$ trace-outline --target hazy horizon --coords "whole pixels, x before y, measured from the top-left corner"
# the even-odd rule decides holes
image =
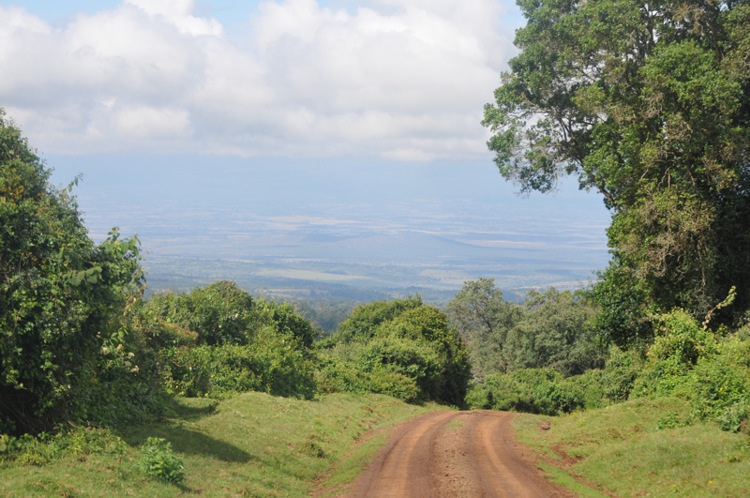
[[[466,280],[493,277],[507,291],[554,286],[569,288],[584,286],[608,261],[605,232],[610,217],[597,195],[580,191],[568,180],[557,193],[519,197],[490,162],[473,161],[458,167],[453,163],[407,165],[376,160],[371,163],[323,160],[225,159],[219,163],[209,157],[170,158],[169,165],[161,164],[163,157],[99,157],[45,156],[56,184],[66,184],[79,173],[84,176],[74,191],[93,239],[102,241],[111,227],[118,226],[125,237],[137,233],[145,251],[144,263],[153,289],[186,288],[220,279],[234,280],[253,290],[299,295],[300,288],[335,286],[345,293],[347,286],[363,291],[369,289],[385,296],[409,292],[456,292]]]

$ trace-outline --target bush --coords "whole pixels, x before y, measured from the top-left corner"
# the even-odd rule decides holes
[[[189,397],[195,397],[206,396],[211,390],[211,348],[206,346],[193,347],[180,346],[166,349],[162,351],[162,360],[165,366],[164,379],[165,388],[171,394]]]
[[[370,393],[385,394],[407,402],[414,402],[420,400],[421,390],[414,379],[387,366],[378,366],[368,368],[365,372],[359,364],[343,359],[327,358],[322,361],[316,376],[316,382],[319,394],[327,394],[337,392]]]
[[[612,402],[607,396],[607,385],[606,387],[607,376],[605,371],[600,369],[592,369],[582,374],[565,379],[564,383],[569,384],[572,392],[578,392],[582,394],[582,399],[583,405],[579,408],[590,409],[602,408]]]
[[[181,460],[175,455],[169,442],[162,438],[148,437],[146,442],[141,446],[139,464],[147,477],[166,483],[180,485],[184,484],[185,478],[184,466]]]
[[[663,360],[674,359],[676,364],[691,366],[695,365],[700,358],[716,353],[716,339],[713,332],[701,326],[686,310],[676,309],[668,313],[656,316],[655,323],[656,336],[647,353],[648,357],[654,360]]]
[[[75,419],[89,424],[114,426],[151,420],[161,417],[167,412],[167,394],[162,383],[162,373],[163,369],[159,353],[151,342],[152,336],[145,329],[141,314],[142,308],[140,300],[134,300],[128,306],[121,318],[120,330],[115,340],[105,340],[95,360],[85,372],[89,377],[87,382],[81,383],[77,392],[74,405]]]
[[[345,391],[382,393],[391,395],[406,401],[436,401],[458,406],[463,406],[470,370],[467,352],[455,329],[449,325],[446,315],[435,307],[422,304],[418,297],[390,302],[379,302],[361,306],[354,309],[349,319],[342,323],[338,333],[324,340],[319,351],[324,359],[323,370],[318,376],[324,393],[339,389]]]
[[[737,350],[746,351],[749,344],[730,339],[720,346],[720,354],[714,357],[701,359],[693,371],[688,385],[688,389],[691,406],[691,416],[704,421],[709,420],[717,422],[723,430],[738,432],[750,412],[750,371],[742,364],[748,361],[746,357],[736,358]]]
[[[378,326],[392,320],[407,310],[423,306],[422,298],[416,297],[408,297],[410,298],[390,301],[378,301],[357,306],[353,309],[348,317],[339,325],[336,340],[345,342],[358,341],[365,342],[374,337]]]
[[[632,395],[636,397],[646,397],[687,396],[688,383],[690,373],[700,359],[710,357],[716,354],[717,348],[716,338],[710,330],[705,329],[691,316],[684,310],[676,309],[668,313],[655,317],[655,326],[657,335],[647,352],[647,359],[642,370],[634,383]]]
[[[268,326],[259,331],[255,342],[249,347],[260,366],[259,374],[261,381],[261,390],[273,395],[311,399],[316,391],[315,378],[314,374],[316,358],[300,344],[300,339],[278,331],[273,327]]]
[[[402,377],[409,378],[422,396],[427,397],[429,392],[440,380],[441,369],[442,365],[436,352],[426,341],[414,339],[410,340],[391,336],[383,336],[374,339],[364,347],[359,362],[361,370],[370,374],[371,379],[381,376],[391,377],[391,374],[397,374]],[[384,392],[380,390],[372,392]]]
[[[369,392],[369,375],[367,375],[354,363],[342,357],[338,357],[334,354],[329,356],[325,353],[321,351],[321,359],[315,377],[316,385],[319,393],[323,394],[327,394],[339,392],[353,392],[360,393]]]
[[[612,346],[609,351],[609,356],[605,364],[602,379],[602,387],[604,396],[607,401],[611,403],[618,403],[628,400],[630,396],[637,378],[643,367],[643,360],[641,354],[635,349],[625,351],[616,346]]]
[[[149,313],[169,324],[173,324],[197,334],[197,340],[200,345],[236,344],[246,344],[251,341],[256,318],[253,299],[233,282],[220,281],[201,288],[196,288],[188,294],[178,294],[168,293],[155,295],[146,303]]]
[[[467,405],[473,409],[488,409],[517,411],[549,415],[572,412],[585,406],[585,393],[580,386],[563,378],[560,374],[551,369],[524,369],[505,374],[496,374],[488,376],[484,382],[471,385],[466,400]]]
[[[9,462],[14,462],[24,465],[43,465],[55,459],[70,455],[86,455],[100,453],[123,455],[126,451],[127,445],[122,439],[106,429],[87,427],[75,427],[55,434],[41,433],[37,437],[27,434],[17,437],[0,434],[0,463]]]
[[[250,391],[259,391],[282,396],[290,396],[310,399],[316,390],[312,362],[297,346],[295,341],[267,327],[258,333],[255,342],[249,345],[226,344],[218,346],[206,346],[169,348],[162,353],[165,366],[165,386],[171,393],[191,397],[209,396],[214,397],[224,397],[232,394]]]
[[[415,379],[400,372],[381,367],[369,373],[367,381],[367,392],[389,395],[407,402],[414,402],[420,399],[422,392]]]

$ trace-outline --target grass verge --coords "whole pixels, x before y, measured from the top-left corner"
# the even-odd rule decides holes
[[[750,440],[747,435],[726,433],[713,424],[685,425],[689,408],[683,400],[668,398],[653,400],[637,400],[597,410],[591,410],[558,417],[523,415],[516,418],[514,426],[520,441],[536,449],[540,464],[552,479],[583,496],[743,497],[750,496]]]
[[[99,430],[82,429],[67,437],[93,439],[101,442],[75,445],[65,443],[64,448],[53,452],[55,442],[46,443],[10,459],[0,459],[0,497],[45,496],[176,496],[198,494],[209,496],[266,496],[305,497],[325,478],[325,488],[332,492],[355,478],[388,435],[377,430],[437,408],[434,404],[422,407],[406,404],[386,396],[331,395],[317,401],[303,401],[274,397],[259,393],[248,393],[220,402],[202,399],[184,399],[177,402],[176,417],[166,423],[131,426],[117,433]],[[180,485],[159,482],[147,477],[139,464],[139,449],[149,437],[163,438],[170,443],[174,453],[184,464],[185,482]],[[362,444],[354,443],[369,431],[376,432]]]

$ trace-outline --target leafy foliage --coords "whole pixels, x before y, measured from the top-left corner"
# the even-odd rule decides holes
[[[116,229],[98,247],[88,236],[70,189],[57,189],[48,184],[50,173],[13,124],[0,109],[0,400],[0,432],[38,432],[75,413],[76,394],[96,380],[102,346],[121,344],[125,335],[117,319],[131,300],[140,298],[142,273],[139,263],[139,244],[137,239],[121,239]]]
[[[337,333],[322,342],[323,369],[319,376],[320,388],[325,391],[340,391],[371,392],[387,394],[409,401],[433,400],[459,406],[463,404],[469,373],[468,354],[456,331],[449,325],[446,315],[435,307],[422,304],[418,297],[388,302],[381,301],[356,307],[349,318],[342,323]]]
[[[550,191],[564,174],[575,174],[582,188],[598,190],[614,217],[608,235],[614,256],[600,292],[610,338],[621,344],[630,343],[629,334],[644,335],[640,320],[653,310],[663,312],[680,306],[702,316],[733,284],[738,286],[736,317],[750,306],[750,257],[744,249],[749,243],[750,193],[750,79],[747,58],[750,36],[750,6],[745,2],[722,1],[703,3],[685,1],[653,3],[606,0],[575,2],[518,0],[528,24],[516,32],[515,43],[520,50],[495,93],[495,102],[486,106],[483,124],[494,133],[488,144],[503,177],[518,183],[523,191]]]
[[[701,420],[711,420],[719,423],[722,429],[734,432],[742,430],[749,432],[748,421],[750,414],[750,342],[736,337],[730,337],[718,344],[715,354],[703,356],[699,358],[693,371],[687,389],[691,403],[691,416]]]
[[[658,335],[646,351],[645,358],[641,361],[632,384],[631,399],[641,397],[656,398],[676,396],[689,400],[691,407],[691,419],[717,422],[722,429],[736,432],[746,427],[750,408],[750,363],[747,358],[750,351],[750,341],[736,334],[724,338],[700,324],[684,310],[677,309],[653,318],[658,325]]]
[[[390,301],[378,301],[357,306],[351,312],[345,321],[341,323],[337,331],[337,340],[346,342],[361,341],[367,341],[374,337],[377,331],[378,326],[393,319],[407,309],[412,309],[423,305],[421,298],[417,297],[412,297],[405,299],[398,299]]]
[[[165,373],[165,386],[169,392],[182,396],[197,397],[208,396],[218,398],[249,391],[267,392],[274,395],[311,398],[315,389],[312,363],[295,347],[271,330],[265,330],[258,341],[250,345],[226,345],[170,348],[163,352],[163,357],[167,367]]]
[[[81,457],[95,453],[105,453],[120,456],[125,452],[127,445],[121,438],[104,429],[85,427],[74,427],[54,434],[43,432],[36,436],[25,434],[15,437],[0,433],[0,463],[15,463],[23,465],[42,465],[54,460],[70,455]]]
[[[253,340],[248,334],[252,332],[255,318],[253,299],[232,282],[221,281],[201,288],[197,288],[188,294],[179,294],[167,293],[154,296],[150,299],[147,306],[154,314],[165,322],[196,333],[198,344],[213,345],[230,343],[243,344]]]
[[[567,376],[578,374],[588,369],[600,367],[604,364],[605,352],[594,327],[594,319],[599,309],[584,292],[559,292],[553,288],[542,293],[533,291],[528,294],[524,303],[517,304],[504,301],[502,292],[495,287],[493,279],[480,279],[465,283],[463,288],[447,306],[447,312],[452,323],[456,324],[469,349],[475,380],[481,380],[491,374],[527,368],[552,368]]]
[[[477,384],[472,386],[467,396],[467,403],[470,408],[479,409],[511,410],[550,415],[570,412],[584,407],[585,399],[585,393],[578,385],[569,381],[565,381],[561,375],[552,369],[522,369],[506,374],[494,374],[490,376],[481,384]]]
[[[152,437],[148,437],[146,441],[141,447],[139,463],[145,474],[150,478],[163,482],[178,485],[184,484],[185,478],[184,465],[182,461],[175,455],[170,443],[162,438]]]
[[[469,350],[474,378],[482,379],[489,373],[508,370],[508,359],[503,352],[509,332],[519,321],[524,311],[520,307],[505,301],[502,291],[495,286],[494,279],[488,278],[480,278],[475,281],[467,281],[463,287],[447,305],[446,309],[449,319],[456,327]]]
[[[604,352],[593,325],[593,321],[598,309],[583,291],[572,293],[568,291],[560,292],[552,288],[543,293],[533,291],[528,294],[522,308],[523,312],[517,324],[509,331],[506,348],[508,353],[510,369],[531,368],[553,368],[565,376],[579,374],[589,369],[601,367],[604,361]]]
[[[688,376],[699,359],[715,353],[716,343],[714,333],[703,328],[685,310],[676,310],[654,318],[659,323],[658,334],[646,353],[647,359],[634,385],[633,396],[663,397],[678,394],[686,388]]]
[[[223,281],[201,288],[197,288],[188,294],[163,294],[155,296],[145,304],[146,322],[153,340],[159,343],[164,385],[169,392],[185,396],[202,396],[223,397],[245,391],[261,391],[277,395],[309,398],[313,396],[315,388],[311,347],[318,333],[311,323],[302,317],[289,305],[255,299],[231,282]]]

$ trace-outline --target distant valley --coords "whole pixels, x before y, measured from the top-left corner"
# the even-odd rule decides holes
[[[346,164],[315,169],[302,166],[270,169],[255,166],[224,168],[181,176],[174,168],[152,169],[142,166],[105,170],[103,166],[89,167],[67,160],[57,169],[56,178],[75,176],[75,167],[83,168],[84,178],[75,191],[93,238],[101,240],[112,226],[119,226],[126,237],[136,232],[142,243],[150,291],[185,290],[221,279],[233,280],[252,293],[287,299],[324,299],[365,301],[418,293],[430,302],[448,301],[466,280],[491,276],[510,299],[534,288],[576,288],[585,286],[608,261],[605,232],[609,217],[598,199],[569,187],[557,194],[526,199],[515,196],[490,165],[459,167],[392,166],[353,172]]]

